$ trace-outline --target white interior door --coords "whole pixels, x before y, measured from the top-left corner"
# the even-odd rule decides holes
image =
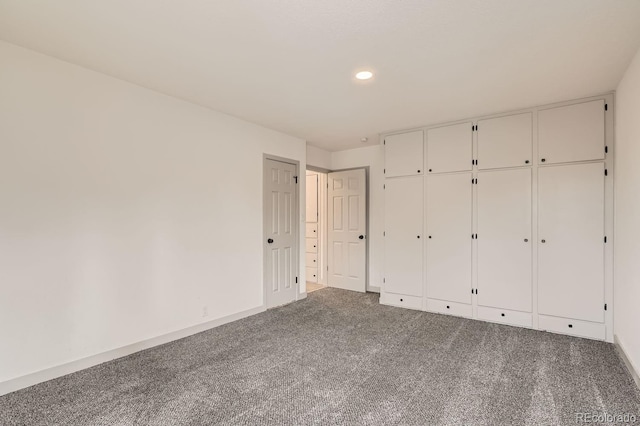
[[[593,163],[539,168],[539,230],[538,253],[538,309],[540,314],[598,322],[604,322],[604,163]]]
[[[478,173],[477,195],[478,301],[478,305],[528,312],[532,311],[532,283],[531,279],[532,263],[531,214],[531,169],[522,169],[482,172]]]
[[[385,292],[406,295],[423,296],[423,199],[424,195],[423,184],[423,176],[387,179],[385,185],[385,279],[383,287]]]
[[[427,260],[426,265],[427,287],[427,297],[435,299],[471,304],[472,252],[472,188],[472,173],[429,175],[427,179],[427,201],[426,205],[427,219]]]
[[[328,235],[328,286],[362,292],[366,292],[366,176],[364,168],[328,174],[329,186],[328,196],[329,200]]]
[[[298,263],[297,248],[298,233],[297,228],[296,214],[297,198],[296,165],[265,158],[264,175],[265,209],[264,213],[265,219],[265,279],[266,303],[268,308],[292,302],[296,299],[297,289],[297,267]]]

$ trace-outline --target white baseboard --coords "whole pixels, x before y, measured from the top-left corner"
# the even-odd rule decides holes
[[[381,293],[381,291],[380,287],[373,286],[369,286],[366,290],[367,292],[380,293]]]
[[[11,379],[0,383],[0,396],[37,384],[100,364],[105,362],[186,337],[247,317],[266,311],[265,307],[261,306],[251,309],[169,333],[94,355],[33,373]]]
[[[618,336],[614,334],[614,344],[617,352],[620,357],[629,371],[639,389],[640,389],[640,370],[632,361],[629,357],[623,345]]]

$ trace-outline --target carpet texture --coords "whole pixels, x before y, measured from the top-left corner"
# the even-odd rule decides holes
[[[142,352],[0,397],[0,424],[5,425],[199,425],[218,424],[233,425],[334,424],[417,425],[462,424],[485,425],[537,425],[576,424],[576,412],[640,415],[640,394],[611,344],[458,318],[378,305],[378,295],[356,293],[327,288],[310,294],[307,299]]]

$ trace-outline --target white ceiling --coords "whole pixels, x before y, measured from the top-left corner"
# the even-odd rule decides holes
[[[378,133],[602,93],[614,89],[640,43],[640,0],[209,0],[167,1],[118,0],[100,1],[74,0],[43,1],[0,0],[0,35],[1,39],[308,140],[312,144],[332,151],[361,146],[360,137],[368,136],[370,144],[378,143]],[[353,72],[368,67],[376,73],[374,81],[364,84],[353,81]]]

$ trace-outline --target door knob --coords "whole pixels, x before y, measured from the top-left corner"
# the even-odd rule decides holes
[[[361,240],[365,239],[364,238],[364,235],[359,235],[358,239],[359,238]]]
[[[271,238],[270,238],[267,240],[268,244],[271,244],[275,241]]]
[[[546,243],[546,241],[547,240],[543,239],[542,238],[541,243]]]
[[[526,238],[525,237],[524,242],[528,242],[528,239]]]

